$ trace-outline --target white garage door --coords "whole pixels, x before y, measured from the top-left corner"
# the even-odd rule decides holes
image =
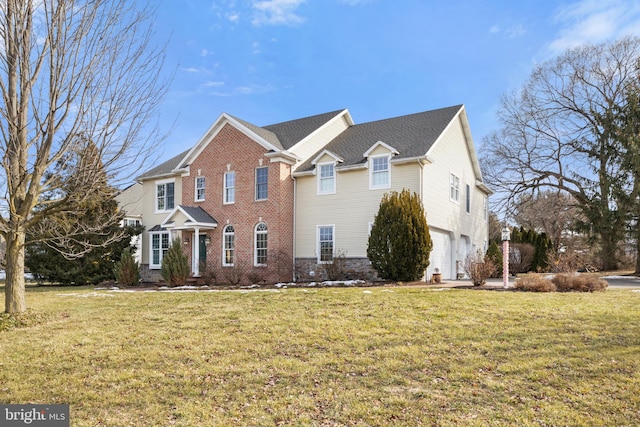
[[[433,247],[430,257],[430,264],[427,271],[427,280],[430,279],[436,268],[439,269],[443,279],[453,279],[451,249],[451,241],[449,233],[439,231],[430,229],[430,233]]]

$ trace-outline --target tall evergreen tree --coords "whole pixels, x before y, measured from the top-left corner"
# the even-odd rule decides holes
[[[420,279],[429,265],[429,256],[432,249],[432,243],[426,219],[426,214],[418,195],[404,189],[401,193],[395,192],[384,195],[372,227],[368,242],[367,255],[373,267],[381,278],[399,281],[414,281]]]
[[[37,227],[33,227],[27,234],[25,264],[37,279],[57,283],[81,285],[86,284],[94,284],[114,278],[113,268],[125,248],[129,247],[131,237],[142,232],[142,227],[119,227],[122,216],[115,198],[116,190],[108,184],[108,178],[101,161],[99,152],[95,144],[87,138],[79,136],[75,138],[75,149],[57,162],[56,172],[46,176],[47,180],[53,182],[55,190],[44,193],[40,203],[36,208],[36,214],[45,211],[47,204],[65,199],[83,198],[76,203],[73,211],[61,210],[50,212],[42,219]],[[70,228],[77,230],[85,228],[86,232],[71,236],[66,233]],[[87,196],[86,181],[90,179],[94,190]]]

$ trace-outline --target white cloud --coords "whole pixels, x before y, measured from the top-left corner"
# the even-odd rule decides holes
[[[252,23],[257,26],[262,25],[298,25],[304,22],[305,18],[296,14],[296,9],[307,0],[254,0],[252,6],[255,12],[255,16]]]
[[[517,38],[522,36],[526,34],[526,30],[524,26],[520,24],[516,24],[518,25],[514,25],[509,28],[505,30],[505,32],[508,38]]]
[[[507,38],[511,38],[511,39],[520,37],[526,34],[527,32],[525,28],[522,24],[516,24],[509,27],[503,30],[500,26],[496,24],[489,28],[489,34],[504,34]]]
[[[555,53],[587,43],[597,43],[631,34],[640,35],[640,5],[637,1],[615,0],[582,0],[560,7],[556,10],[553,18],[561,27],[556,38],[549,45],[549,49]]]
[[[353,6],[364,4],[372,3],[374,1],[372,0],[339,0],[340,3],[343,3],[348,5]]]
[[[225,83],[220,81],[207,81],[201,86],[207,88],[213,87],[217,87],[224,86]]]
[[[215,52],[203,48],[202,50],[201,48],[200,56],[204,57],[212,55]]]

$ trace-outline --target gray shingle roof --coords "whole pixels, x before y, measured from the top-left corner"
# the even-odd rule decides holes
[[[273,133],[277,136],[284,149],[287,150],[316,130],[333,118],[344,111],[344,109],[298,119],[270,125],[262,128]]]
[[[200,207],[194,207],[190,206],[180,205],[180,206],[195,222],[199,223],[203,223],[218,224],[218,222],[210,215],[206,211]]]
[[[314,169],[311,162],[321,151],[328,150],[343,158],[344,162],[339,166],[351,166],[365,163],[366,159],[362,155],[377,142],[381,141],[395,148],[400,153],[394,158],[398,159],[424,156],[463,106],[457,105],[450,107],[381,120],[351,126],[322,148],[319,152],[312,156],[296,170],[301,172]]]
[[[157,166],[153,168],[148,170],[142,174],[137,177],[136,180],[142,180],[155,177],[171,174],[173,170],[179,166],[182,160],[190,150],[187,150]]]
[[[270,131],[265,128],[260,127],[231,115],[228,115],[231,117],[273,145],[280,150],[284,149],[278,137],[274,132]]]

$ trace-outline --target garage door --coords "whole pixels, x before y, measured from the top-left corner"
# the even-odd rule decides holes
[[[427,280],[430,279],[436,268],[439,269],[443,279],[450,279],[454,278],[452,272],[451,241],[449,233],[439,231],[430,229],[430,233],[433,247],[430,257],[430,264],[427,271]]]

